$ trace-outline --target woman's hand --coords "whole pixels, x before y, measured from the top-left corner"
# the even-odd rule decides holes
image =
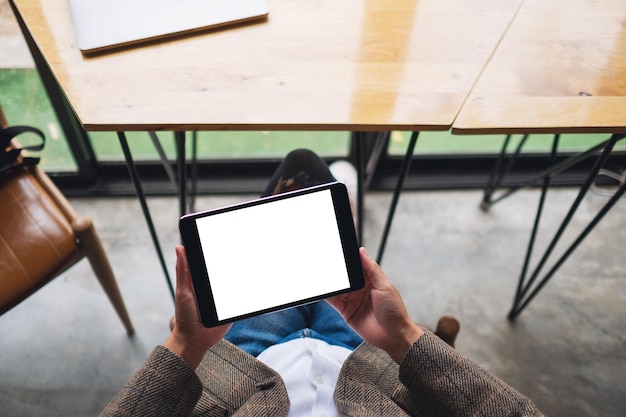
[[[197,307],[195,294],[184,247],[179,244],[176,248],[177,260],[176,271],[175,316],[174,329],[163,345],[184,359],[195,369],[201,362],[208,349],[218,342],[226,333],[231,325],[225,325],[213,328],[204,327],[200,319]]]
[[[339,312],[350,327],[366,341],[386,351],[395,362],[400,363],[411,345],[424,333],[419,326],[411,320],[399,293],[376,262],[370,258],[365,249],[361,247],[360,254],[365,280],[365,285],[363,289],[327,299],[327,302]]]

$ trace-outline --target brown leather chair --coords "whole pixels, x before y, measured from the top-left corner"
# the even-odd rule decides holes
[[[15,306],[73,265],[84,258],[88,259],[95,274],[130,336],[134,331],[111,267],[91,219],[78,214],[46,174],[38,166],[19,168],[13,172],[0,176],[0,316]],[[0,105],[0,122],[3,127],[7,125]]]

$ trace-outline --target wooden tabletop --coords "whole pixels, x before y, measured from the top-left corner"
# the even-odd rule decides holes
[[[317,0],[313,1],[269,0],[270,14],[266,22],[199,34],[180,39],[93,57],[85,57],[77,48],[67,0],[11,0],[86,130],[347,130],[448,130],[474,83],[517,10],[521,0]]]
[[[541,132],[546,133],[589,132],[626,133],[626,0],[579,0],[572,2],[561,0],[525,0],[521,8],[484,71],[453,125],[452,133],[524,133]]]

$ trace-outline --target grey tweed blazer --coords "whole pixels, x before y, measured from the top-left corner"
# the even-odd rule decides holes
[[[530,400],[494,376],[462,356],[431,333],[425,333],[411,348],[399,367],[384,351],[364,343],[351,354],[343,365],[334,394],[335,402],[341,416],[375,416],[379,417],[408,416],[540,416],[541,414]],[[278,417],[287,415],[289,406],[288,396],[282,378],[273,370],[227,341],[221,341],[208,352],[199,368],[194,372],[186,362],[162,346],[156,347],[145,363],[114,398],[100,416],[259,416]]]

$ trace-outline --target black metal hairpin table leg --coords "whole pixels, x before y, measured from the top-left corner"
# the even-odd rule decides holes
[[[492,204],[494,204],[493,195],[500,187],[505,177],[510,173],[518,158],[524,145],[529,137],[529,134],[524,135],[520,141],[514,153],[507,164],[503,166],[506,156],[506,152],[512,136],[509,133],[505,138],[500,154],[495,164],[490,177],[484,191],[482,200],[480,206],[483,211],[488,211]]]
[[[525,180],[522,184],[511,187],[494,198],[495,189],[492,190],[488,200],[488,205],[485,207],[485,199],[481,203],[481,208],[485,211],[495,204],[510,196],[521,189],[536,185],[548,176],[553,177],[559,174],[592,156],[602,151],[612,139],[608,139],[600,143],[579,154],[570,157],[560,162],[556,162],[548,168]],[[499,181],[502,182],[503,178],[512,170],[512,166],[517,158],[525,139],[523,139],[517,149],[514,157],[503,172]]]
[[[526,253],[514,299],[514,305],[516,305],[520,300],[525,289],[527,273],[534,247],[544,207],[547,194],[550,184],[551,176],[546,176],[543,181],[537,210]],[[548,166],[552,166],[557,156],[560,135],[555,135],[552,148],[551,154],[548,162]]]
[[[129,148],[126,136],[123,132],[117,132],[118,136],[125,158],[129,173],[137,194],[153,243],[163,270],[169,290],[173,300],[174,298],[174,290],[163,255],[161,248],[143,190],[136,167]]]
[[[357,174],[357,223],[356,227],[357,237],[359,241],[359,245],[363,246],[364,244],[363,232],[364,216],[364,205],[365,179],[366,171],[364,158],[364,143],[365,135],[361,132],[353,132],[355,155],[355,162]]]
[[[623,184],[609,201],[564,253],[549,271],[531,292],[531,288],[557,244],[594,180],[611,153],[616,142],[621,138],[620,135],[613,135],[604,149],[601,155],[594,165],[587,179],[581,188],[578,195],[545,252],[528,281],[521,290],[517,292],[513,305],[508,315],[509,320],[514,320],[522,312],[562,265],[584,239],[599,222],[615,203],[624,193],[626,188]],[[523,280],[523,275],[519,280]]]
[[[413,132],[411,136],[403,162],[400,171],[394,191],[380,243],[377,257],[377,261],[380,265],[382,258],[393,219],[401,191],[402,191],[405,180],[410,168],[415,146],[418,138],[419,132]]]
[[[193,212],[196,211],[197,184],[198,180],[198,132],[193,130],[192,135],[192,144],[191,167],[191,187],[190,191],[189,212]]]
[[[175,137],[177,153],[178,177],[178,185],[179,207],[180,216],[187,214],[187,203],[186,199],[187,195],[187,187],[186,164],[186,153],[185,132],[175,132]]]

